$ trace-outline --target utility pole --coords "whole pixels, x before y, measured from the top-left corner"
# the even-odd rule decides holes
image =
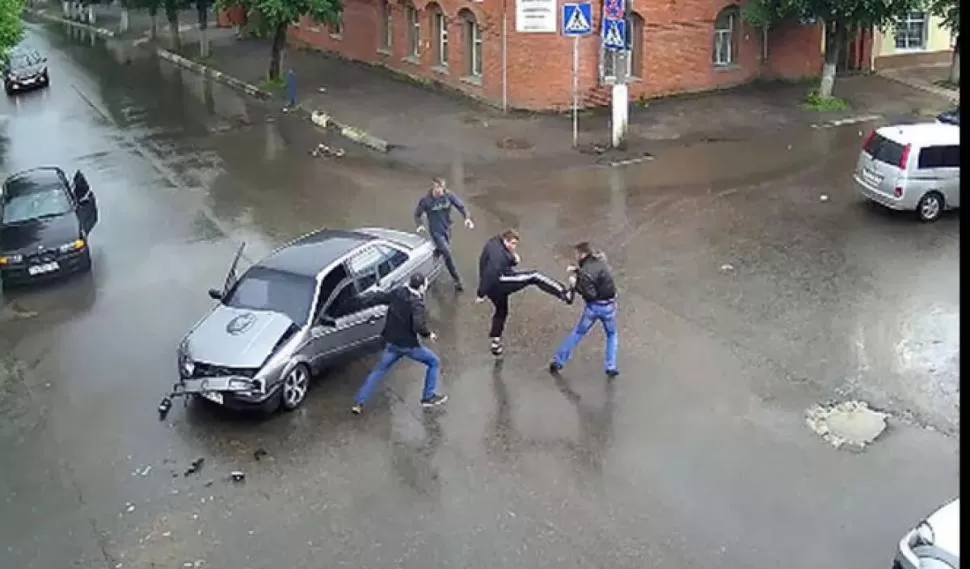
[[[612,135],[611,139],[612,147],[618,149],[625,148],[628,128],[629,110],[628,72],[629,50],[614,51],[615,71],[615,81],[612,87],[611,100]]]

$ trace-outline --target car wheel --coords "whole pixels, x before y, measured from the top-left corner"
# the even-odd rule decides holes
[[[87,273],[91,271],[92,267],[92,256],[89,248],[83,260],[81,268],[81,273]]]
[[[7,95],[8,96],[13,96],[14,92],[13,90],[8,84],[4,84],[4,88]]]
[[[944,208],[944,200],[942,195],[935,191],[931,191],[924,195],[920,200],[917,206],[917,213],[920,220],[927,223],[936,221],[942,213]]]
[[[281,408],[287,411],[293,410],[300,406],[305,399],[308,389],[310,378],[309,368],[304,364],[297,364],[287,373],[283,380],[281,387]]]

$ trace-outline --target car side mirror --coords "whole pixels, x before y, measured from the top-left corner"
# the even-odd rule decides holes
[[[223,292],[218,289],[213,288],[208,290],[208,294],[211,299],[221,301],[223,297]]]

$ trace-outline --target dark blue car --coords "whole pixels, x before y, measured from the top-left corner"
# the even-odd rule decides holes
[[[943,123],[952,124],[958,126],[960,125],[960,116],[959,105],[953,109],[942,113],[937,116],[937,120]]]

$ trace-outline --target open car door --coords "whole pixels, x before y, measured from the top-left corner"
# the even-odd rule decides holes
[[[223,297],[227,296],[230,291],[238,279],[238,265],[245,247],[245,243],[242,243],[238,248],[228,272],[227,276],[222,289],[222,293]]]
[[[75,174],[71,186],[71,191],[75,199],[77,206],[76,212],[82,228],[85,234],[90,233],[96,225],[98,221],[98,209],[96,199],[92,191],[86,178],[79,169]]]

